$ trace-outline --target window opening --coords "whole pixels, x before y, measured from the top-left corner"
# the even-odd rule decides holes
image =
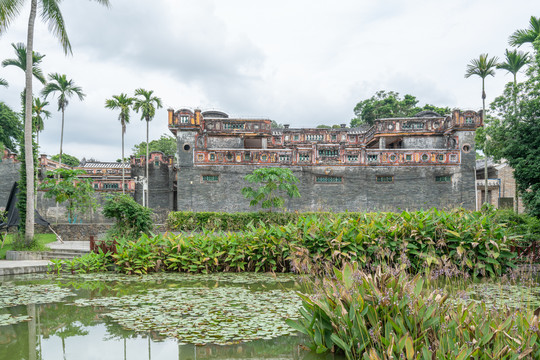
[[[332,176],[317,176],[316,178],[316,182],[319,183],[341,183],[343,182],[343,178],[342,177]]]
[[[376,182],[381,183],[389,183],[393,182],[393,176],[376,176]]]

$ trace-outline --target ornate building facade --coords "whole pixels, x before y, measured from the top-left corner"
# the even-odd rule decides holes
[[[248,185],[243,177],[258,167],[289,167],[299,180],[298,187],[302,198],[287,201],[286,205],[289,210],[375,211],[382,210],[394,211],[434,207],[449,208],[461,206],[470,209],[475,209],[475,162],[474,139],[476,128],[482,125],[482,112],[455,110],[447,117],[431,112],[422,112],[411,118],[377,119],[373,125],[359,128],[315,129],[271,128],[271,119],[255,119],[231,118],[224,112],[181,109],[177,111],[168,109],[168,124],[170,131],[176,136],[178,149],[174,175],[177,209],[200,211],[245,211],[254,210],[241,194],[241,189]]]

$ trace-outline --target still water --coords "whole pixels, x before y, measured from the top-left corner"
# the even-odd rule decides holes
[[[295,277],[289,275],[247,274],[221,274],[201,275],[165,274],[139,277],[109,274],[71,275],[37,275],[0,278],[0,360],[31,359],[78,359],[183,359],[341,359],[330,354],[319,356],[305,350],[305,339],[292,331],[284,322],[284,318],[294,318],[300,304],[295,292],[300,289]]]

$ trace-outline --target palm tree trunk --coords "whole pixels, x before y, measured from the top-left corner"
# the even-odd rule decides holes
[[[62,116],[61,133],[60,145],[59,160],[60,166],[61,168],[62,160],[62,149],[63,141],[64,123],[64,107],[62,107]]]
[[[25,242],[29,243],[33,240],[34,236],[34,173],[32,130],[32,89],[33,45],[33,38],[37,4],[37,0],[31,0],[31,8],[28,25],[26,63],[26,92],[24,132],[25,154],[26,178],[26,210],[25,233]]]
[[[122,172],[122,185],[121,183],[122,190],[122,194],[126,193],[125,192],[124,190],[124,186],[125,170],[123,165],[124,157],[124,124],[122,124],[122,156],[121,160]]]
[[[513,93],[514,99],[514,116],[517,116],[517,73],[514,73],[514,95]],[[514,177],[515,186],[514,190],[515,192],[514,198],[515,196],[515,210],[516,214],[519,213],[519,199],[517,182]]]
[[[484,144],[484,155],[485,157],[484,162],[484,166],[485,188],[485,192],[484,203],[487,204],[488,202],[488,162],[486,150],[487,146],[487,132],[486,134],[486,138]],[[486,97],[484,83],[484,78],[482,78],[482,91],[483,111],[482,115],[484,122],[484,126],[487,127],[485,123],[485,116],[486,118],[485,109],[485,99]]]
[[[36,146],[38,150],[39,148],[39,130],[36,129],[36,133],[37,139]],[[34,198],[34,206],[36,210],[37,208],[37,191],[35,191]],[[35,174],[35,184],[38,184],[38,169],[36,169]]]
[[[146,207],[149,208],[149,121],[147,118],[147,122],[146,143]],[[145,196],[144,194],[144,190],[143,191],[143,196]],[[144,186],[143,184],[143,190]]]

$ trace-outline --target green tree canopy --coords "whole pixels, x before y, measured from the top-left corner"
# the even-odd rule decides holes
[[[75,167],[79,165],[80,164],[80,160],[74,156],[65,153],[63,154],[62,155],[62,163],[70,166]],[[50,158],[55,161],[59,161],[60,157],[59,153],[55,155]]]
[[[290,169],[286,168],[272,167],[255,169],[252,174],[245,175],[245,180],[251,183],[259,184],[259,188],[246,187],[241,190],[242,194],[248,199],[251,199],[250,206],[256,206],[260,203],[262,208],[272,210],[272,208],[284,208],[285,201],[279,194],[284,194],[291,198],[299,198],[300,194],[296,185],[298,181]]]
[[[486,152],[498,159],[506,159],[508,163],[514,170],[514,177],[516,181],[519,193],[529,213],[540,218],[540,64],[540,41],[538,19],[531,17],[531,25],[529,29],[516,31],[510,39],[511,44],[518,45],[528,42],[532,42],[535,54],[535,59],[527,71],[527,79],[522,83],[508,83],[505,88],[503,94],[495,99],[491,105],[493,116],[489,121],[485,131],[492,139],[486,143]]]
[[[416,106],[419,102],[415,96],[407,94],[402,98],[397,92],[381,90],[377,92],[371,98],[363,100],[356,104],[354,111],[356,117],[351,120],[350,126],[355,127],[366,124],[373,125],[375,119],[385,118],[406,117],[410,117],[422,111],[433,111],[443,115],[448,114],[451,110],[447,107],[439,107],[427,104],[422,107]]]
[[[0,144],[15,152],[17,151],[16,147],[19,145],[18,140],[22,139],[23,131],[23,125],[20,119],[18,114],[14,112],[11,108],[4,103],[0,101]]]
[[[176,140],[173,136],[169,136],[164,134],[159,139],[150,141],[149,146],[149,152],[160,151],[169,156],[174,156],[177,150]],[[138,157],[146,155],[146,142],[142,142],[137,144],[132,148],[133,156]]]
[[[42,182],[41,189],[46,191],[45,198],[53,198],[58,203],[62,203],[67,202],[66,207],[68,211],[68,221],[74,222],[76,214],[91,210],[95,210],[97,206],[93,195],[94,191],[90,179],[80,178],[79,175],[85,174],[85,170],[57,168],[53,171],[48,173],[48,177]]]

